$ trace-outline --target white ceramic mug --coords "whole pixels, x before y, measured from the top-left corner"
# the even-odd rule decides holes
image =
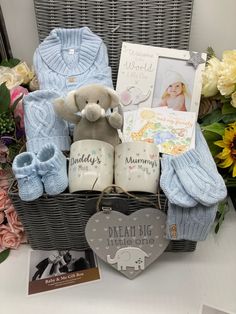
[[[134,191],[156,193],[158,187],[160,170],[159,161],[159,152],[158,148],[155,144],[142,141],[137,141],[135,142],[129,142],[120,144],[115,147],[115,184],[121,187],[125,190],[130,192]]]
[[[86,190],[101,191],[105,188],[113,183],[113,174],[114,154],[114,150],[113,146],[105,142],[96,140],[82,140],[74,142],[71,146],[69,166],[69,189],[71,193],[78,191]]]

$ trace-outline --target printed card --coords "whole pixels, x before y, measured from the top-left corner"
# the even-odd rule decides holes
[[[151,107],[154,89],[154,85],[158,58],[154,47],[135,44],[124,43],[123,42],[122,47],[117,84],[117,91],[119,95],[121,103],[123,107],[123,111],[135,110],[141,107]]]
[[[205,68],[206,54],[198,52],[150,46],[123,42],[122,47],[116,89],[120,98],[120,102],[123,107],[123,111],[136,110],[145,107],[149,107],[153,108],[166,106],[170,109],[178,111],[185,111],[198,113],[201,94],[202,80],[202,74]]]
[[[177,155],[187,151],[195,147],[194,139],[196,115],[194,112],[180,112],[169,109],[159,108],[142,108],[136,111],[124,113],[124,118],[123,141],[127,142],[132,141],[144,141],[157,144],[160,152],[166,154]]]
[[[42,292],[45,292],[75,285],[100,279],[100,276],[96,258],[92,250],[88,249],[89,250],[79,251],[66,250],[56,251],[58,250],[51,251],[35,250],[30,252],[30,258],[28,288],[28,294],[30,295]]]

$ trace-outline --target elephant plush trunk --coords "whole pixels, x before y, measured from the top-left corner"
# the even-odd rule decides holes
[[[99,105],[95,103],[90,103],[92,104],[87,104],[83,110],[82,111],[82,116],[87,118],[90,122],[94,122],[98,120],[100,118],[105,116],[105,110]]]
[[[107,255],[107,261],[109,264],[113,264],[117,262],[115,258],[113,259],[109,256],[111,255]]]

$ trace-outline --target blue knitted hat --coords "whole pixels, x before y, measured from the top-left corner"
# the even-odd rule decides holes
[[[39,90],[29,94],[25,97],[23,102],[24,106],[24,119],[25,129],[27,140],[26,147],[27,145],[27,151],[33,152],[37,154],[40,149],[46,144],[55,144],[59,150],[70,150],[70,139],[69,135],[68,124],[63,120],[56,115],[54,111],[52,103],[54,99],[60,97],[58,93],[50,91]]]

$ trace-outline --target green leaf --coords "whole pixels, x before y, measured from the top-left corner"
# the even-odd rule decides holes
[[[231,100],[231,96],[225,96],[221,95],[220,94],[219,99],[222,104],[226,104],[224,103],[228,104],[227,103],[229,104]]]
[[[225,216],[229,210],[227,201],[222,201],[224,202],[220,202],[218,206],[218,217],[219,217],[217,221],[217,223],[215,229],[215,233],[219,233],[218,232],[224,220]]]
[[[13,160],[16,155],[18,155],[22,148],[24,144],[25,143],[22,143],[23,140],[17,142],[16,143],[11,145],[10,147],[9,145],[9,156],[10,160]]]
[[[220,153],[222,149],[214,144],[215,143],[212,143],[208,144],[210,150],[213,157]]]
[[[203,134],[207,142],[214,142],[218,140],[222,139],[222,136],[216,133],[205,130],[203,130]]]
[[[214,51],[212,47],[209,46],[207,49],[206,54],[207,52],[207,61],[213,57],[215,57],[216,56]]]
[[[0,66],[10,67],[11,68],[15,66],[21,62],[19,59],[16,58],[12,58],[8,60],[7,59],[3,60],[0,64]]]
[[[201,126],[201,127],[204,131],[208,131],[221,135],[219,136],[223,136],[225,131],[225,127],[226,127],[224,123],[214,122],[216,123],[213,123],[209,125],[205,126]]]
[[[215,141],[222,139],[222,138],[219,134],[208,131],[204,131],[203,133],[206,140],[209,148],[213,157],[219,153],[221,152],[222,148],[219,147],[214,144]]]
[[[232,123],[236,121],[236,112],[233,114],[229,114],[222,116],[222,120],[225,124]]]
[[[225,115],[232,114],[236,114],[236,108],[234,108],[228,101],[226,104],[225,102],[222,108],[222,114]]]
[[[218,108],[214,110],[210,113],[205,116],[201,119],[201,125],[204,126],[211,124],[215,122],[219,122],[220,121],[222,117],[222,113],[220,108]]]
[[[226,186],[229,187],[236,187],[236,178],[231,177],[227,177],[226,180]]]
[[[7,249],[3,251],[0,253],[0,263],[1,263],[5,260],[6,260],[10,253],[10,249]]]
[[[220,226],[219,222],[218,222],[215,227],[215,233],[217,234],[219,230]]]
[[[10,100],[10,92],[8,88],[6,86],[6,82],[5,82],[0,85],[0,112],[7,112],[9,110]]]

